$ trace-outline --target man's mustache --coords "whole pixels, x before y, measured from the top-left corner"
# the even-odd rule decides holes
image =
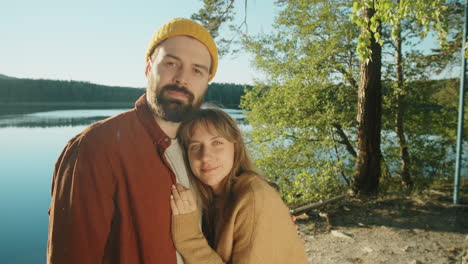
[[[194,97],[193,93],[188,90],[187,88],[175,85],[167,85],[163,87],[162,92],[170,90],[177,92],[179,92],[185,94],[190,99],[188,100],[193,100],[194,98]]]

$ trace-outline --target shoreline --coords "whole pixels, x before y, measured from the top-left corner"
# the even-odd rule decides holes
[[[79,102],[0,102],[0,116],[12,115],[21,114],[27,114],[37,112],[60,110],[87,109],[112,109],[127,108],[129,109],[134,107],[134,102],[84,102]]]
[[[8,115],[25,114],[33,113],[38,112],[58,110],[64,110],[85,109],[89,110],[94,109],[118,109],[123,108],[130,109],[134,107],[135,103],[134,101],[129,102],[127,101],[97,101],[93,102],[79,101],[69,101],[67,102],[0,102],[0,117]],[[240,110],[238,106],[237,107],[229,106],[221,106],[222,108],[226,108]],[[206,103],[214,103],[209,101]]]

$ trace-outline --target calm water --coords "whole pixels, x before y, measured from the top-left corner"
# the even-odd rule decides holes
[[[68,140],[81,131],[91,123],[109,116],[125,111],[125,109],[117,110],[72,110],[43,112],[24,115],[8,116],[0,116],[0,263],[10,264],[35,263],[45,263],[48,221],[48,209],[50,202],[50,190],[52,170],[55,162]],[[235,118],[243,118],[240,111],[226,109],[228,113]]]

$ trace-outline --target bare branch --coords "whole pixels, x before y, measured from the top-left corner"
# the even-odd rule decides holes
[[[231,0],[229,4],[225,10],[222,14],[219,15],[221,16],[216,17],[218,18],[216,19],[221,21],[224,16],[227,15],[227,14],[233,6],[235,0]]]
[[[308,211],[308,210],[324,206],[324,205],[337,201],[344,199],[350,196],[348,193],[346,193],[326,200],[322,200],[317,202],[311,203],[307,205],[303,206],[290,210],[290,214],[293,215],[297,215],[304,212]]]
[[[350,186],[350,180],[346,176],[343,171],[344,170],[340,170],[341,175],[344,181],[345,181],[348,186]],[[339,163],[341,160],[336,144],[334,144],[335,155]],[[332,133],[330,133],[332,137],[332,139],[336,142],[333,131],[330,132]]]
[[[358,84],[356,80],[354,78],[351,73],[345,70],[343,66],[338,64],[337,66],[336,64],[336,70],[342,74],[345,78],[345,79],[352,87],[356,89],[358,88]]]
[[[349,140],[349,139],[343,130],[340,124],[334,123],[336,124],[332,124],[334,128],[335,127],[337,135],[343,140],[341,141],[337,141],[338,143],[342,143],[346,148],[349,153],[354,157],[357,157],[357,154]]]

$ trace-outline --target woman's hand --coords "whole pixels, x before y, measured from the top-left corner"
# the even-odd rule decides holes
[[[177,184],[177,186],[172,185],[172,194],[171,196],[170,203],[173,215],[186,214],[192,213],[193,212],[197,210],[197,206],[191,190],[179,184]]]

